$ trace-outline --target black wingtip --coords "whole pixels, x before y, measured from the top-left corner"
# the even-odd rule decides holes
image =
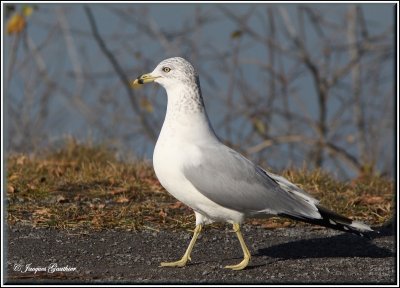
[[[326,227],[336,230],[347,232],[362,237],[366,239],[370,239],[379,231],[375,231],[365,224],[357,221],[354,221],[348,218],[338,214],[324,207],[317,205],[318,210],[321,216],[321,219],[309,218],[300,216],[296,216],[285,214],[280,214],[280,216],[308,223]]]

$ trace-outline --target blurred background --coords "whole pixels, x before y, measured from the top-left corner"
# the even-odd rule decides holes
[[[343,180],[371,173],[394,177],[395,121],[394,4],[85,4],[3,4],[4,38],[3,87],[5,122],[4,141],[7,152],[35,153],[49,147],[61,146],[67,137],[83,142],[101,143],[113,148],[123,160],[126,153],[131,153],[140,158],[151,159],[154,146],[164,118],[167,101],[165,91],[156,85],[149,85],[139,90],[130,90],[129,81],[144,73],[151,72],[160,61],[168,57],[179,56],[186,58],[198,69],[204,100],[211,122],[216,132],[224,142],[258,163],[277,171],[287,168],[325,169]]]

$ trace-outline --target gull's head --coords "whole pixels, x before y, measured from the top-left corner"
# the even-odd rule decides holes
[[[174,57],[161,61],[157,66],[151,73],[141,75],[135,80],[131,84],[132,87],[150,82],[154,82],[158,83],[168,90],[170,88],[183,85],[193,85],[194,83],[198,84],[198,76],[193,66],[186,60],[180,57]]]

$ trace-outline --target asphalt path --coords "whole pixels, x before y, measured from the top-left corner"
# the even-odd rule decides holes
[[[192,261],[184,268],[171,268],[159,267],[159,262],[177,260],[182,256],[191,238],[190,231],[155,231],[151,230],[133,231],[104,230],[100,231],[64,230],[36,228],[28,226],[15,226],[5,230],[5,278],[7,284],[24,283],[54,283],[65,284],[70,283],[145,284],[143,283],[162,284],[184,283],[231,284],[239,283],[248,284],[342,283],[357,284],[363,283],[392,284],[397,281],[395,269],[396,247],[392,231],[383,231],[371,240],[327,229],[317,229],[313,226],[268,230],[251,226],[244,226],[242,231],[252,255],[251,263],[245,270],[239,271],[227,270],[224,266],[238,263],[243,258],[239,243],[229,228],[218,230],[206,227],[198,239],[192,254]]]

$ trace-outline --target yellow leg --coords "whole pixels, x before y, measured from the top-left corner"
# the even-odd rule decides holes
[[[177,261],[173,262],[162,262],[160,265],[163,267],[182,267],[186,265],[188,260],[189,262],[191,259],[190,255],[191,253],[198,236],[200,233],[202,229],[202,225],[200,224],[196,226],[192,239],[185,253],[181,259]]]
[[[242,235],[240,229],[240,225],[236,223],[234,224],[233,225],[233,229],[237,236],[241,245],[242,251],[243,249],[244,258],[239,264],[235,265],[230,265],[224,267],[230,269],[235,270],[241,270],[247,267],[248,264],[251,258],[251,255],[245,243]]]

